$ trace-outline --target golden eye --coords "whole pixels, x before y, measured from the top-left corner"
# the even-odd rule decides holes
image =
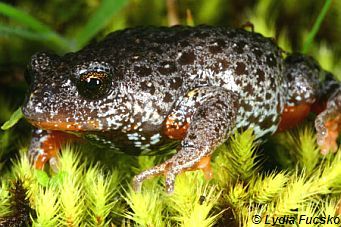
[[[87,72],[89,73],[82,74],[79,79],[77,86],[79,93],[84,97],[90,99],[96,99],[101,97],[105,95],[109,90],[111,83],[110,76],[105,72]]]

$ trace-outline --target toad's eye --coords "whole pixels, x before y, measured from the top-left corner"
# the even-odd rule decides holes
[[[80,95],[86,98],[91,99],[96,99],[101,97],[108,93],[111,83],[111,78],[109,74],[105,72],[86,72],[88,73],[81,74],[77,83],[78,93],[79,91]]]

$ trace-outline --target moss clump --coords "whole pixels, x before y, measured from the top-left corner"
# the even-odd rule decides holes
[[[271,171],[263,168],[266,160],[258,154],[262,147],[254,139],[252,130],[234,134],[229,144],[219,148],[213,158],[214,178],[207,182],[200,171],[182,173],[177,177],[174,194],[168,196],[164,191],[163,178],[155,178],[147,181],[143,186],[141,194],[131,190],[129,182],[135,173],[158,163],[155,157],[137,157],[128,159],[121,155],[113,156],[126,162],[124,170],[112,169],[107,165],[93,164],[94,159],[84,158],[83,149],[75,145],[63,147],[59,163],[59,173],[50,173],[33,169],[25,155],[26,149],[22,149],[20,157],[9,171],[2,174],[0,193],[0,223],[8,221],[16,211],[12,205],[16,195],[11,188],[15,182],[20,181],[27,197],[29,220],[35,226],[78,226],[87,225],[94,226],[125,225],[154,226],[212,226],[218,223],[228,225],[232,223],[244,226],[252,226],[252,217],[257,214],[264,220],[259,225],[265,225],[265,217],[271,218],[287,216],[299,218],[300,214],[313,217],[328,214],[335,215],[341,188],[341,152],[324,157],[317,152],[314,133],[310,128],[304,127],[290,134],[279,135],[273,140],[285,142],[286,147],[280,146],[271,152],[287,152],[284,158],[293,159],[296,164],[281,171],[275,165]],[[307,150],[311,148],[314,159],[312,160]],[[116,159],[115,163],[122,163]],[[305,160],[311,160],[310,164]],[[309,167],[302,163],[307,163]]]

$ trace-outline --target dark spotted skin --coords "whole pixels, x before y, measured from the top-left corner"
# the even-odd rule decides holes
[[[169,28],[163,27],[133,28],[112,33],[100,42],[92,44],[75,53],[69,53],[62,57],[40,52],[33,56],[28,68],[28,77],[30,81],[30,92],[23,107],[23,114],[33,125],[46,130],[52,135],[55,131],[70,131],[97,144],[114,150],[135,154],[147,154],[162,153],[177,146],[178,152],[171,159],[162,164],[144,172],[134,178],[134,186],[137,190],[145,178],[165,173],[167,192],[173,191],[175,175],[183,171],[202,168],[210,177],[209,158],[215,148],[224,142],[235,129],[253,128],[257,138],[276,132],[286,107],[298,105],[303,102],[311,105],[322,97],[328,96],[340,88],[340,84],[334,80],[328,84],[337,83],[323,95],[320,91],[324,86],[319,83],[318,76],[324,72],[313,59],[300,55],[294,55],[284,58],[283,53],[272,40],[259,34],[238,29],[204,26],[192,27],[177,26]],[[29,150],[35,161],[45,153],[35,138]],[[341,95],[334,95],[333,102]],[[44,163],[52,157],[47,157]],[[336,109],[341,107],[337,104]]]

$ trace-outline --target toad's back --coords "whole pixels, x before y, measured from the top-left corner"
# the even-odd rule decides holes
[[[135,81],[141,81],[141,78],[153,78],[153,88],[144,87],[145,90],[161,90],[159,100],[155,100],[162,112],[168,113],[176,100],[194,88],[215,86],[220,87],[236,92],[239,96],[239,107],[236,126],[239,128],[254,127],[257,138],[276,131],[284,105],[285,96],[284,96],[286,84],[283,74],[283,61],[281,57],[281,50],[275,45],[271,39],[264,37],[257,33],[253,33],[240,29],[229,29],[222,27],[199,26],[195,27],[176,26],[171,28],[140,28],[129,29],[113,33],[101,42],[89,46],[83,50],[81,56],[96,55],[102,59],[107,58],[113,61],[122,75],[129,75],[130,79],[136,77]],[[97,53],[92,53],[95,48]]]

